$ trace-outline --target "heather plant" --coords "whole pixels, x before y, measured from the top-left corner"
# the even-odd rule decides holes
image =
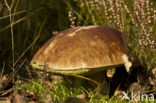
[[[132,0],[134,1],[126,0],[76,0],[75,1],[79,6],[79,11],[77,11],[73,6],[72,11],[73,11],[75,15],[76,21],[75,25],[101,25],[110,26],[118,29],[124,33],[126,35],[128,44],[130,48],[131,52],[131,60],[132,58],[135,64],[143,65],[145,68],[150,69],[155,67],[156,65],[156,30],[155,32],[156,26],[156,10],[154,7],[154,1],[146,0]],[[73,21],[73,17],[69,16]],[[73,23],[74,21],[70,22]]]

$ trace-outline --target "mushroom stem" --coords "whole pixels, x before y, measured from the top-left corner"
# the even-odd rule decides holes
[[[100,72],[94,73],[88,76],[90,78],[100,83],[100,85],[98,87],[98,92],[104,95],[108,95],[109,91],[109,87],[108,78],[106,72],[107,71],[102,71]]]

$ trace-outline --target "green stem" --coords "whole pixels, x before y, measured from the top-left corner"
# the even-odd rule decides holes
[[[10,12],[10,17],[11,29],[11,35],[12,47],[12,61],[13,71],[14,69],[14,64],[15,60],[14,49],[14,40],[13,27],[13,23],[11,14],[11,10]]]
[[[11,6],[9,6],[7,0],[4,0],[5,4],[7,7],[9,12],[10,20],[10,25],[11,29],[10,27],[11,32],[11,36],[12,50],[12,69],[14,74],[15,70],[14,65],[15,61],[15,57],[14,53],[15,55],[14,50],[14,40],[13,27],[13,21],[12,10],[14,2],[14,0],[12,0]],[[14,79],[13,77],[13,81],[14,83]]]

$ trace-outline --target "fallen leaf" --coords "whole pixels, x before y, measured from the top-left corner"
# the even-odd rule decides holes
[[[47,94],[46,96],[45,103],[54,103],[53,99],[51,95],[52,94]]]
[[[57,75],[51,75],[50,78],[54,81],[60,82],[64,79],[63,76]]]
[[[152,73],[155,77],[156,75],[156,68],[152,69]]]
[[[77,95],[76,97],[82,100],[86,98],[86,95],[84,94],[79,94],[81,95]]]
[[[123,97],[123,93],[122,92],[124,91],[120,90],[116,90],[114,94],[114,96],[118,98],[122,98]]]
[[[52,88],[50,87],[54,87],[54,84],[53,83],[49,81],[45,81],[45,83],[48,87]]]
[[[8,79],[8,76],[6,75],[2,76],[1,74],[0,83],[0,88],[2,88],[4,84]]]
[[[11,100],[12,96],[11,95],[7,97],[0,97],[0,103],[11,103]]]
[[[24,96],[21,95],[17,93],[13,98],[13,103],[26,103],[24,99]]]

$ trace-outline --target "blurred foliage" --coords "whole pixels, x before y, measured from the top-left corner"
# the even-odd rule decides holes
[[[31,59],[33,55],[40,46],[52,36],[54,32],[63,30],[69,28],[69,24],[70,24],[68,17],[68,9],[65,3],[61,0],[39,0],[41,1],[35,0],[14,0],[14,3],[12,9],[12,14],[14,14],[14,19],[13,23],[14,23],[19,20],[21,20],[22,21],[16,23],[13,27],[14,42],[15,50],[15,59],[16,61],[19,57],[34,40],[39,36],[39,39],[38,39],[36,44],[30,50],[26,52],[26,55],[22,57],[25,58],[29,60]],[[5,63],[6,68],[10,67],[12,64],[12,45],[10,28],[6,28],[10,23],[9,16],[5,18],[4,17],[8,15],[9,15],[9,13],[8,9],[5,5],[5,1],[1,1],[0,4],[1,5],[0,12],[0,64],[1,62],[0,68],[2,68],[2,63]],[[11,5],[11,1],[7,0],[9,5]],[[18,5],[16,11],[14,11],[16,5]],[[17,12],[21,12],[23,13],[16,14],[14,13],[19,13]]]
[[[29,62],[33,56],[33,55],[42,45],[44,43],[52,36],[56,33],[60,31],[64,30],[70,27],[85,25],[100,25],[109,26],[118,29],[126,34],[127,40],[133,55],[136,59],[136,63],[143,65],[149,69],[156,66],[156,46],[151,47],[150,42],[156,43],[156,29],[155,31],[156,26],[155,19],[152,15],[155,16],[156,2],[153,0],[142,0],[145,2],[141,2],[141,0],[136,0],[137,5],[134,4],[135,1],[127,0],[128,1],[113,0],[115,1],[107,0],[12,0],[14,1],[7,0],[2,0],[0,3],[0,68],[2,68],[5,62],[5,68],[8,69],[12,67],[13,63],[12,59],[14,54],[15,58],[15,62],[22,55],[22,57],[17,64],[22,62],[24,58]],[[6,4],[6,1],[11,8],[11,13],[14,15],[9,16],[9,11]],[[28,47],[39,37],[36,43],[32,45],[28,50]],[[147,24],[148,17],[151,17],[151,22]],[[12,29],[13,27],[13,32],[11,34],[10,25],[13,24]],[[140,45],[140,40],[148,42]],[[13,54],[12,44],[14,44],[15,49]],[[143,9],[146,14],[141,14]],[[140,15],[136,15],[138,10],[139,14]],[[135,14],[134,18],[131,16]],[[12,21],[10,23],[10,16]],[[142,17],[145,15],[144,19]],[[139,20],[138,16],[140,18],[140,22]],[[21,53],[26,53],[24,55]],[[126,8],[127,5],[128,11]],[[143,30],[143,32],[139,31]]]

